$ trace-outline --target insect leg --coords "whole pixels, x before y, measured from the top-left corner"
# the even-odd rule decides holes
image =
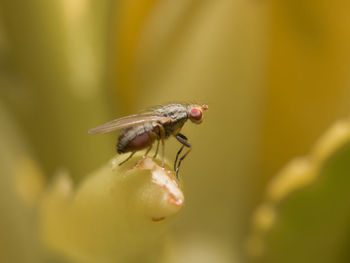
[[[184,145],[182,145],[176,155],[176,156],[174,164],[174,172],[176,170],[176,166],[178,158],[184,147]]]
[[[188,155],[192,148],[192,146],[188,143],[187,138],[187,137],[180,133],[176,135],[176,139],[181,143],[184,145],[180,148],[183,148],[184,146],[188,147],[188,151],[180,158],[176,168],[176,177],[178,178],[179,169],[182,161],[184,160],[184,158]],[[179,150],[181,150],[180,152],[183,150],[181,149]]]
[[[119,166],[120,166],[129,160],[136,152],[132,152],[125,160],[120,163],[119,162]]]
[[[144,153],[144,157],[147,157],[148,154],[152,148],[153,144],[151,144],[150,147],[149,146],[145,154]]]
[[[158,154],[160,139],[160,131],[158,128],[157,140],[157,144],[156,151],[153,157],[154,158],[156,158]]]
[[[152,140],[157,137],[158,137],[156,133],[152,131],[151,131],[149,132],[148,133],[149,137],[153,139]],[[152,148],[153,146],[153,142],[147,150],[144,156],[145,157],[146,157]]]
[[[182,147],[180,149],[177,153],[176,158],[174,164],[174,171],[176,170],[176,166],[178,158],[183,149],[185,145],[183,144],[180,140],[180,143],[182,143]],[[179,133],[175,136],[177,139],[177,135],[178,136],[187,141],[188,140],[186,136],[180,133]]]
[[[157,127],[159,127],[160,137],[160,138],[162,145],[162,167],[164,168],[165,151],[165,142],[164,144],[165,132],[164,127],[162,125],[158,124]]]
[[[157,143],[157,145],[155,154],[154,154],[153,158],[156,158],[158,153],[159,145],[160,141],[158,138]]]

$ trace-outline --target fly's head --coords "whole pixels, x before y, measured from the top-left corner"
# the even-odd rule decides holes
[[[193,123],[200,124],[203,120],[203,111],[207,111],[208,110],[208,106],[206,104],[200,105],[192,104],[188,106],[188,114],[189,118]]]

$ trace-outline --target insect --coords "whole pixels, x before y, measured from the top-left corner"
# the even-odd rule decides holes
[[[173,135],[182,145],[177,153],[174,164],[174,171],[176,171],[176,176],[178,179],[178,174],[181,163],[191,150],[192,148],[186,136],[179,132],[189,118],[194,124],[200,124],[203,120],[203,111],[209,110],[206,104],[201,105],[191,104],[169,104],[150,111],[119,118],[111,121],[89,130],[88,134],[99,134],[111,132],[117,130],[122,130],[118,138],[116,149],[119,154],[131,152],[131,154],[123,161],[118,165],[121,165],[127,161],[138,151],[143,149],[147,149],[145,155],[146,157],[152,148],[154,142],[157,141],[157,147],[153,158],[157,157],[160,141],[162,145],[162,167],[164,167],[165,145],[163,141]],[[185,146],[189,149],[179,158],[179,157]]]

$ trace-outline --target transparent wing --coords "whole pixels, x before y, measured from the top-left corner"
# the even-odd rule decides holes
[[[111,132],[116,130],[123,129],[136,126],[141,125],[148,122],[153,122],[166,123],[172,120],[170,119],[172,118],[168,117],[160,116],[156,115],[152,112],[145,112],[145,113],[133,115],[128,116],[116,119],[96,127],[89,130],[88,133],[91,134],[101,134]]]

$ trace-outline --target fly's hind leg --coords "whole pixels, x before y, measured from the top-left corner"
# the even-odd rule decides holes
[[[148,146],[148,148],[144,155],[144,158],[146,158],[148,154],[151,150],[153,145],[151,144],[149,148]]]
[[[158,137],[158,136],[155,132],[151,131],[149,132],[148,133],[149,137],[153,140],[155,140],[153,139]],[[151,144],[144,155],[144,157],[147,157],[148,154],[151,150],[153,146],[153,142]],[[158,146],[156,147],[158,148]],[[158,151],[158,149],[156,150]]]
[[[176,176],[178,180],[179,167],[180,168],[181,163],[187,155],[188,155],[192,148],[190,144],[188,143],[187,138],[187,137],[180,133],[179,132],[176,136],[176,138],[181,144],[182,142],[182,146],[178,152],[175,160],[174,167],[175,172],[176,170]],[[181,157],[180,158],[178,163],[176,167],[176,163],[180,154],[185,146],[188,147],[188,151]]]
[[[136,152],[135,151],[131,153],[125,160],[118,164],[120,166],[126,162],[131,158],[132,158],[132,157]]]
[[[158,127],[159,129],[159,135],[162,145],[162,168],[164,168],[165,151],[165,142],[164,144],[165,136],[165,131],[163,126],[159,124],[155,127]]]
[[[157,143],[157,145],[155,153],[153,157],[154,158],[156,158],[158,154],[160,140],[158,138]],[[160,137],[160,136],[159,135],[159,137]]]

